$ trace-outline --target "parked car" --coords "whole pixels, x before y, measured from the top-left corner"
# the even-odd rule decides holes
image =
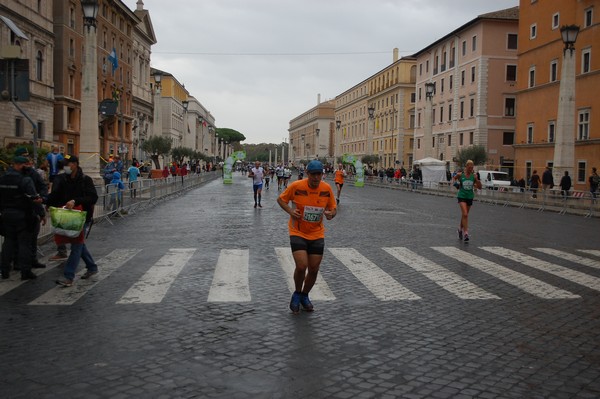
[[[487,170],[478,171],[482,184],[485,188],[492,189],[498,189],[498,187],[510,187],[511,183],[508,173],[504,172]]]

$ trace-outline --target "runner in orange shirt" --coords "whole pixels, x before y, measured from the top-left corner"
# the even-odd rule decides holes
[[[278,197],[278,203],[290,216],[288,225],[290,236],[290,244],[296,267],[294,273],[295,290],[290,301],[290,309],[296,315],[299,311],[301,306],[306,311],[313,311],[314,309],[308,295],[315,283],[324,251],[324,243],[325,229],[323,223],[323,216],[330,221],[337,213],[333,191],[328,183],[322,182],[323,166],[320,161],[314,160],[306,166],[307,179],[297,180],[290,184],[286,190]],[[288,206],[291,200],[293,207]]]
[[[337,193],[336,200],[339,205],[339,200],[342,189],[344,183],[344,179],[346,176],[346,172],[343,168],[343,167],[342,163],[338,164],[338,170],[336,170],[335,175],[334,181],[337,189]]]

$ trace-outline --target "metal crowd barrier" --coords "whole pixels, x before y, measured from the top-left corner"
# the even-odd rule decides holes
[[[113,224],[113,219],[126,217],[146,208],[153,206],[176,195],[180,195],[191,189],[197,187],[203,183],[221,177],[221,172],[208,172],[200,174],[191,174],[184,177],[178,176],[165,178],[147,179],[139,179],[135,182],[123,182],[125,188],[119,191],[115,185],[105,185],[95,186],[99,197],[94,209],[94,223],[100,223],[104,221]],[[51,239],[53,235],[49,217],[45,226],[42,226],[37,240],[42,243]]]
[[[560,214],[570,214],[581,215],[587,218],[592,217],[600,217],[600,193],[596,193],[595,198],[590,191],[569,191],[566,196],[557,188],[546,190],[539,189],[532,191],[529,187],[524,188],[512,186],[495,186],[478,190],[474,200],[494,205],[533,209],[540,212],[547,211],[556,212]],[[386,177],[382,182],[378,176],[365,176],[365,184],[375,186],[417,192],[424,194],[453,197],[457,191],[450,182],[425,182],[408,179],[394,179],[390,182]],[[354,183],[354,175],[345,179],[349,183]]]

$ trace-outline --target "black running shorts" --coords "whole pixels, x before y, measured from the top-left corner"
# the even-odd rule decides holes
[[[305,251],[309,254],[323,255],[324,251],[324,240],[323,238],[315,240],[308,240],[304,238],[297,236],[290,236],[290,243],[292,252],[301,250]]]

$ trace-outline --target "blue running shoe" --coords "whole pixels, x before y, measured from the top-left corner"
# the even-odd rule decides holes
[[[300,309],[300,305],[302,293],[294,292],[292,295],[289,307],[291,311],[295,314],[299,313]]]
[[[468,242],[470,239],[469,234],[465,233],[464,236],[464,242]]]
[[[302,305],[303,310],[310,312],[311,312],[315,309],[314,308],[308,296],[308,294],[301,294],[300,301],[301,307]]]

